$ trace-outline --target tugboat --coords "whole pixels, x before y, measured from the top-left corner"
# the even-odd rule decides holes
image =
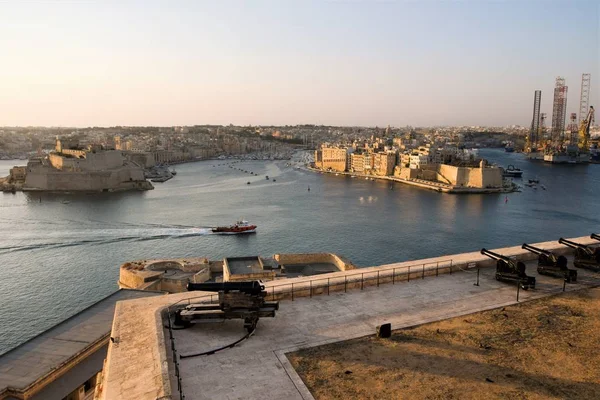
[[[251,225],[245,220],[239,220],[234,225],[227,227],[217,227],[211,228],[212,233],[227,234],[238,234],[255,233],[257,226],[255,225]]]

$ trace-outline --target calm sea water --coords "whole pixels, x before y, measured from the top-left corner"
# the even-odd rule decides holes
[[[503,166],[512,164],[525,170],[523,180],[538,177],[548,190],[524,188],[522,193],[477,195],[449,195],[397,184],[392,191],[389,183],[312,173],[287,167],[285,162],[246,161],[236,165],[259,174],[254,176],[228,168],[225,161],[208,161],[178,165],[176,177],[148,192],[94,195],[0,194],[0,354],[68,317],[116,290],[119,265],[129,260],[150,258],[204,256],[215,259],[231,256],[258,255],[268,256],[280,252],[334,252],[346,256],[357,265],[368,266],[476,250],[482,247],[499,247],[587,234],[600,230],[598,203],[600,192],[600,165],[578,166],[556,166],[525,161],[521,154],[482,149],[481,155]],[[208,234],[207,226],[229,224],[242,217],[258,225],[258,234],[245,236],[220,236]],[[0,161],[0,175],[6,175],[14,161]],[[278,181],[265,180],[265,174]]]

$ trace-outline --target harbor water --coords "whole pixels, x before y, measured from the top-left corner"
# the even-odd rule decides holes
[[[527,161],[522,154],[486,149],[479,154],[504,167],[511,164],[524,171],[522,180],[514,179],[523,187],[522,192],[506,194],[461,195],[445,194],[396,183],[369,180],[304,171],[282,161],[243,161],[232,166],[257,173],[252,175],[227,166],[235,160],[206,161],[177,165],[177,176],[165,183],[155,183],[152,191],[88,195],[0,193],[0,354],[117,290],[118,268],[125,261],[138,259],[203,256],[213,260],[229,256],[272,255],[276,253],[313,252],[333,252],[345,256],[358,266],[370,266],[476,250],[482,247],[492,248],[583,235],[600,231],[600,217],[597,206],[600,195],[600,165],[554,165]],[[224,236],[211,234],[209,227],[230,224],[243,217],[259,227],[256,234]],[[0,175],[6,175],[9,168],[24,161],[0,161]],[[533,187],[524,186],[528,179],[539,179],[540,184]]]

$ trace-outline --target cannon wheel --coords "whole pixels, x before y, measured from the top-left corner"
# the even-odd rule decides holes
[[[252,333],[256,328],[258,321],[258,317],[246,317],[244,320],[244,328],[249,332],[247,333]]]

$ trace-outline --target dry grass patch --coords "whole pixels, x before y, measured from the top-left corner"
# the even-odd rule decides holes
[[[390,339],[364,338],[317,347],[288,354],[289,359],[316,399],[592,399],[600,399],[600,289],[590,289],[542,299],[500,309],[478,313],[412,328],[395,331]]]

